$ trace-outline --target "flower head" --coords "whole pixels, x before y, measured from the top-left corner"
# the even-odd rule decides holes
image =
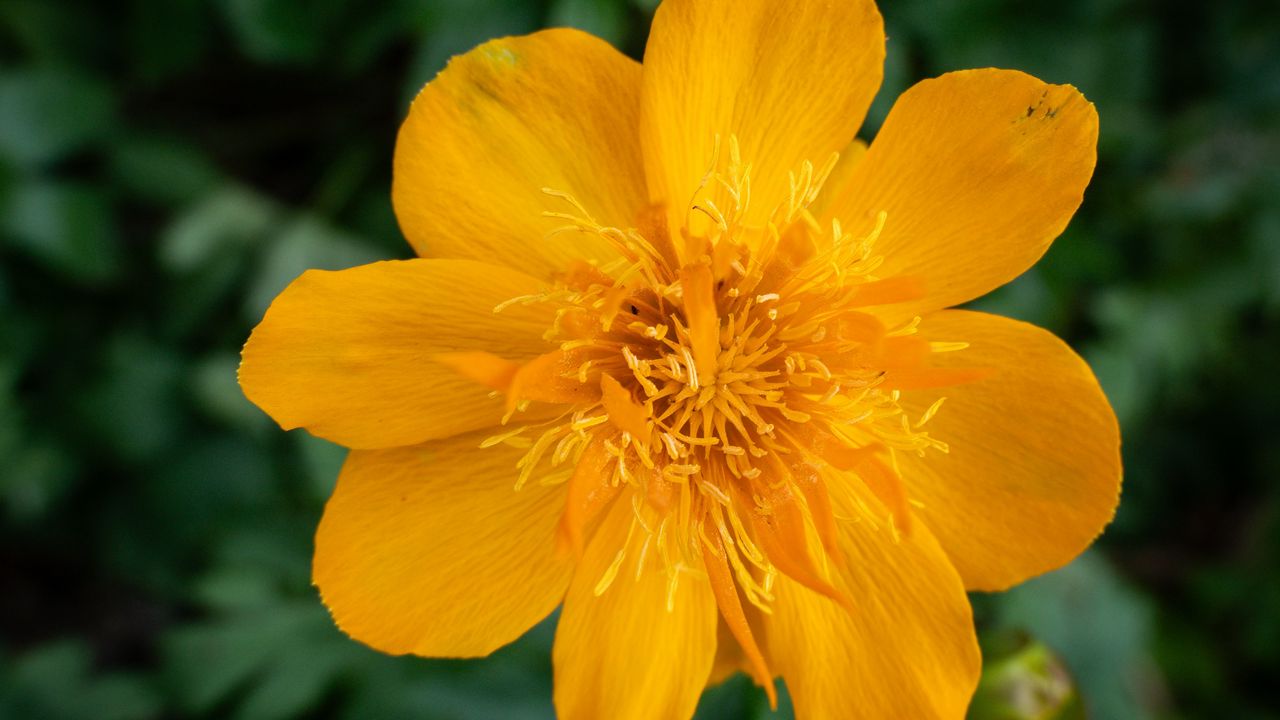
[[[965,589],[1000,589],[1068,562],[1092,541],[1115,511],[1120,472],[1115,418],[1087,366],[1054,336],[1029,325],[981,313],[945,309],[1006,283],[1038,259],[1078,206],[1094,165],[1098,117],[1077,90],[1001,69],[958,72],[918,84],[899,99],[870,148],[853,138],[881,78],[885,35],[872,2],[666,0],[656,14],[642,68],[591,36],[562,29],[493,41],[455,59],[416,99],[397,142],[393,198],[402,229],[421,258],[303,275],[277,298],[246,346],[240,376],[247,395],[287,428],[302,427],[352,449],[318,532],[314,577],[338,624],[354,637],[386,652],[477,657],[508,643],[563,603],[555,647],[556,705],[561,717],[689,717],[707,683],[744,669],[773,697],[775,676],[783,677],[801,717],[962,717],[981,665]]]

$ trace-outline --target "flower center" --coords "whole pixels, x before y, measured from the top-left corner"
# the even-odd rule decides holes
[[[778,572],[848,605],[821,568],[828,557],[839,557],[830,491],[861,482],[880,509],[871,511],[894,533],[910,531],[910,502],[896,470],[895,453],[947,449],[921,428],[942,404],[940,399],[920,418],[908,418],[899,403],[901,390],[974,380],[975,372],[928,367],[932,354],[964,348],[964,343],[930,342],[918,336],[919,317],[880,314],[877,309],[919,298],[924,291],[913,277],[877,277],[876,241],[889,219],[881,213],[867,234],[849,236],[835,219],[823,226],[809,210],[836,161],[834,157],[819,169],[807,163],[791,176],[791,192],[762,227],[743,223],[750,197],[750,175],[731,137],[726,157],[717,156],[689,207],[684,226],[671,233],[661,207],[641,218],[637,228],[604,227],[569,195],[545,190],[564,209],[546,213],[567,223],[558,231],[592,233],[611,241],[619,256],[605,264],[575,263],[548,292],[503,304],[552,304],[556,320],[545,336],[556,349],[528,363],[491,373],[508,400],[508,421],[539,400],[563,404],[564,412],[550,421],[523,425],[484,441],[525,446],[517,487],[531,481],[570,484],[561,540],[581,553],[584,536],[614,499],[628,498],[633,513],[631,533],[595,590],[604,593],[630,556],[637,573],[655,560],[667,574],[670,603],[683,574],[724,570],[723,582],[767,613]]]

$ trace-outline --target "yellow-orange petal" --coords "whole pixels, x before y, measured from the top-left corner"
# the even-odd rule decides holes
[[[882,387],[897,390],[919,390],[935,388],[944,388],[976,382],[993,375],[996,371],[992,368],[976,367],[964,367],[944,368],[922,367],[920,368],[898,368],[886,370]]]
[[[708,687],[713,687],[725,681],[738,672],[751,672],[751,668],[743,650],[722,617],[717,624],[717,638],[716,655],[708,681]]]
[[[620,430],[627,432],[638,442],[647,443],[650,436],[650,414],[644,405],[636,401],[629,390],[607,373],[602,373],[600,383],[602,407],[608,415],[611,423]]]
[[[574,553],[575,558],[580,558],[583,554],[589,527],[618,495],[623,486],[611,483],[611,473],[606,472],[615,459],[608,451],[604,439],[591,440],[585,448],[568,482],[566,501],[559,527],[559,541]]]
[[[836,562],[843,562],[838,543],[838,529],[827,485],[820,476],[818,469],[809,463],[796,463],[788,470],[793,482],[800,490],[805,499],[813,526],[824,549],[830,558]]]
[[[778,2],[774,0],[666,0],[656,11],[644,57],[641,135],[651,199],[669,207],[672,233],[684,225],[686,210],[713,159],[718,134],[725,155],[730,136],[737,137],[743,163],[751,165],[749,224],[760,224],[792,193],[787,173],[798,172],[804,160],[820,166],[852,141],[882,78],[885,39],[881,17],[872,0],[843,0],[839,2]]]
[[[581,215],[566,201],[543,193],[544,187],[571,195],[601,224],[632,227],[646,202],[643,168],[637,143],[640,67],[603,41],[575,30],[559,29],[490,41],[457,58],[418,94],[399,133],[395,154],[392,197],[403,233],[420,256],[471,258],[516,268],[544,279],[563,270],[573,258],[611,259],[617,253],[596,234],[569,233],[547,238],[550,232],[569,223],[565,219],[543,216],[546,211]]]
[[[465,260],[418,260],[379,262],[337,272],[310,270],[294,281],[274,301],[244,347],[238,378],[246,396],[287,429],[304,427],[316,435],[356,449],[401,446],[497,425],[503,413],[502,399],[490,397],[490,389],[448,366],[449,352],[483,351],[518,360],[535,356],[547,347],[541,336],[552,320],[546,307],[515,305],[495,314],[494,306],[513,297],[538,292],[544,287],[535,279],[513,270]]]
[[[701,376],[703,384],[710,384],[714,382],[720,348],[720,319],[716,304],[714,282],[710,266],[699,263],[685,267],[680,270],[683,298],[696,371]]]
[[[743,607],[723,543],[717,534],[713,539],[714,545],[703,543],[703,558],[708,578],[720,612],[721,620],[731,633],[735,645],[740,649],[746,668],[758,685],[764,688],[769,699],[770,707],[776,709],[777,697],[772,674],[757,642]],[[726,674],[724,664],[736,661],[732,653],[722,653],[717,651],[716,664],[722,674]]]
[[[910,537],[894,535],[879,519],[863,515],[849,497],[856,487],[832,487],[838,513],[849,519],[840,524],[841,547],[847,561],[832,568],[833,582],[854,601],[851,611],[781,575],[775,585],[776,601],[765,623],[772,666],[783,675],[798,717],[819,718],[861,717],[952,720],[963,717],[979,676],[981,662],[968,601],[958,575],[926,527],[917,527]],[[862,502],[871,501],[864,491]]]
[[[502,392],[507,392],[522,367],[520,363],[483,351],[437,353],[432,357],[435,361],[484,386]]]
[[[863,307],[877,305],[894,304],[923,299],[927,292],[923,282],[918,278],[910,276],[898,276],[881,280],[868,282],[858,286],[850,305]]]
[[[838,218],[847,232],[859,237],[874,227],[878,213],[886,212],[884,228],[873,248],[885,261],[876,273],[881,277],[910,276],[921,279],[928,295],[904,311],[917,313],[952,306],[980,296],[1013,279],[1037,261],[1064,228],[1080,204],[1095,165],[1098,118],[1094,107],[1072,86],[1051,85],[1018,71],[986,69],[950,73],[915,85],[898,99],[879,133],[825,213]]]
[[[810,207],[810,211],[817,217],[822,217],[826,215],[826,209],[834,199],[840,197],[856,166],[865,156],[868,146],[866,141],[856,138],[841,151],[836,165],[832,170],[815,202]]]
[[[682,572],[668,611],[668,576],[649,552],[643,574],[635,578],[642,543],[639,531],[628,537],[634,514],[628,497],[617,501],[592,540],[567,592],[554,644],[555,704],[559,720],[645,720],[656,718],[678,720],[691,717],[710,676],[716,650],[717,614],[714,596],[705,577]],[[598,597],[595,590],[623,547],[627,550],[623,563],[606,590]]]
[[[912,532],[912,519],[909,502],[904,483],[896,471],[880,460],[877,456],[882,450],[882,446],[876,446],[863,450],[860,454],[860,460],[855,468],[856,476],[889,512],[894,521],[896,528],[907,534]]]
[[[572,559],[555,550],[555,528],[565,497],[564,485],[546,487],[534,482],[515,492],[515,464],[523,452],[505,445],[479,450],[482,434],[471,434],[411,447],[372,451],[351,451],[317,531],[313,578],[338,626],[354,638],[384,652],[439,657],[480,657],[514,640],[556,608],[572,575]]]
[[[853,606],[851,599],[825,577],[820,565],[814,558],[816,548],[810,547],[806,520],[791,486],[783,482],[776,486],[769,483],[770,476],[765,475],[766,481],[754,483],[752,490],[762,503],[749,511],[749,522],[754,540],[773,566],[796,583],[833,600],[850,610]]]
[[[600,398],[599,386],[583,383],[578,376],[578,370],[586,360],[581,351],[555,349],[537,357],[522,365],[514,374],[506,391],[506,412],[513,412],[522,400],[530,400],[538,402],[562,404],[591,403]]]
[[[923,429],[949,445],[949,454],[930,452],[923,458],[901,452],[896,458],[910,497],[920,504],[913,513],[933,530],[970,590],[1001,590],[1030,577],[1064,565],[1085,549],[1109,522],[1118,503],[1121,478],[1120,439],[1116,418],[1088,365],[1052,333],[1028,324],[984,313],[951,310],[926,316],[920,332],[930,338],[968,341],[967,350],[937,355],[939,362],[985,365],[995,369],[988,378],[973,383],[927,391],[902,392],[901,405],[915,421],[941,396],[947,400]]]

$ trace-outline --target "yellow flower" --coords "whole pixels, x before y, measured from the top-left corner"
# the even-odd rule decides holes
[[[1086,364],[1048,331],[997,316],[949,309],[1006,283],[1038,260],[1078,207],[1095,163],[1097,113],[1074,88],[999,69],[957,72],[917,84],[898,100],[870,148],[853,139],[881,78],[885,37],[872,1],[668,0],[657,10],[642,67],[594,37],[564,29],[492,41],[456,59],[418,95],[398,137],[392,198],[404,233],[421,258],[302,275],[277,298],[245,347],[239,378],[247,395],[286,428],[301,427],[352,449],[317,533],[314,578],[338,625],[353,637],[388,653],[465,657],[490,654],[563,605],[555,642],[555,704],[561,718],[688,718],[705,686],[741,668],[773,694],[773,678],[783,677],[800,717],[962,718],[981,667],[966,590],[999,590],[1072,560],[1112,517],[1120,489],[1119,436],[1113,413]]]

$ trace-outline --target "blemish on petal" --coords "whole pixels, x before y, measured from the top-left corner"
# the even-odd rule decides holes
[[[517,65],[518,57],[514,51],[509,47],[495,43],[491,43],[481,47],[481,51],[485,57],[497,63],[512,66]]]

